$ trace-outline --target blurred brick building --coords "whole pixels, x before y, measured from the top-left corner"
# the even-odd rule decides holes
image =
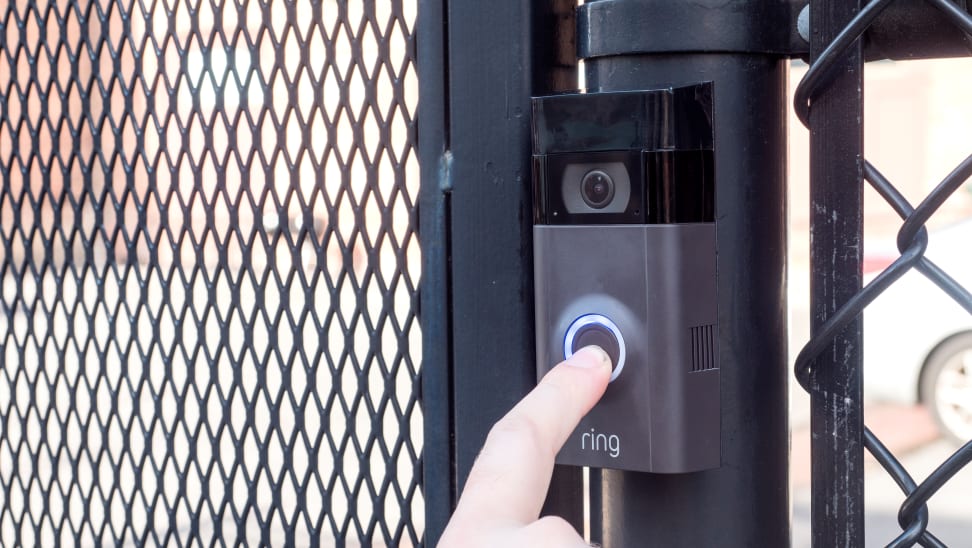
[[[312,269],[319,261],[311,241],[324,245],[327,266],[335,275],[351,258],[358,273],[366,261],[361,238],[378,243],[384,236],[378,212],[381,207],[393,208],[396,225],[408,224],[413,204],[378,204],[382,196],[402,196],[388,189],[419,178],[396,176],[396,165],[418,170],[413,150],[400,157],[382,145],[382,135],[403,143],[409,130],[407,115],[396,115],[393,94],[403,94],[408,105],[417,103],[415,73],[404,66],[392,66],[380,52],[407,48],[407,28],[377,28],[363,16],[360,28],[339,27],[339,11],[360,8],[330,0],[320,5],[324,28],[336,38],[327,42],[311,24],[310,3],[230,4],[216,14],[211,3],[176,1],[151,9],[134,2],[129,13],[121,13],[117,5],[80,1],[71,10],[53,0],[37,2],[35,15],[26,19],[25,40],[11,23],[2,46],[13,59],[12,71],[0,70],[0,93],[6,94],[8,119],[0,125],[0,158],[12,158],[10,183],[0,204],[0,221],[8,232],[16,217],[23,227],[37,227],[40,232],[14,239],[14,262],[41,255],[55,225],[87,234],[100,227],[93,260],[148,263],[155,255],[161,266],[176,260],[212,267],[219,262],[219,246],[225,246],[229,266],[245,259],[259,268],[274,256],[276,261],[299,260]],[[84,256],[83,239],[54,242],[53,257]],[[72,47],[50,52],[46,42],[59,42],[58,12],[63,13]],[[39,150],[42,162],[19,163],[16,150]],[[304,28],[285,26],[287,11],[297,9],[297,20],[309,22]],[[290,239],[261,241],[263,228],[271,234],[288,231]],[[342,92],[356,108],[338,108]],[[27,13],[28,0],[11,0],[24,5],[17,12]],[[33,185],[25,194],[24,180]]]

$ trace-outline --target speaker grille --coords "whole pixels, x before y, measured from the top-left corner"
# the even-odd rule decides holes
[[[691,369],[692,372],[697,372],[718,369],[715,352],[715,324],[707,324],[690,328],[691,334],[691,350],[692,354]]]

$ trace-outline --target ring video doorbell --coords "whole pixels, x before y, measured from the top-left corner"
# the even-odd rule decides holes
[[[534,244],[538,377],[585,345],[597,344],[611,356],[614,368],[605,396],[581,423],[558,455],[558,463],[658,473],[686,473],[720,466],[720,381],[718,343],[713,115],[711,82],[685,87],[633,92],[569,94],[533,99]]]

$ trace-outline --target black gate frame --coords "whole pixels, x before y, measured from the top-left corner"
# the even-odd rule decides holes
[[[423,184],[419,203],[424,257],[421,309],[424,343],[422,382],[426,436],[423,463],[427,513],[425,542],[434,546],[444,527],[467,475],[490,426],[535,385],[531,232],[530,159],[530,96],[575,87],[569,80],[576,64],[572,52],[574,1],[450,2],[446,0],[420,0],[417,63],[420,76],[419,143]],[[559,469],[551,492],[565,491],[570,496],[550,497],[560,505],[549,510],[580,523],[580,470]]]

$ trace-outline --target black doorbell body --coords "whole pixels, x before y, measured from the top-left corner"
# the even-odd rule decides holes
[[[634,92],[572,94],[537,98],[533,100],[535,220],[534,243],[538,379],[552,366],[585,345],[596,344],[611,354],[614,370],[604,397],[580,424],[557,457],[559,463],[661,473],[684,473],[720,466],[720,408],[716,271],[715,190],[712,123],[712,85],[704,83],[693,86]]]

